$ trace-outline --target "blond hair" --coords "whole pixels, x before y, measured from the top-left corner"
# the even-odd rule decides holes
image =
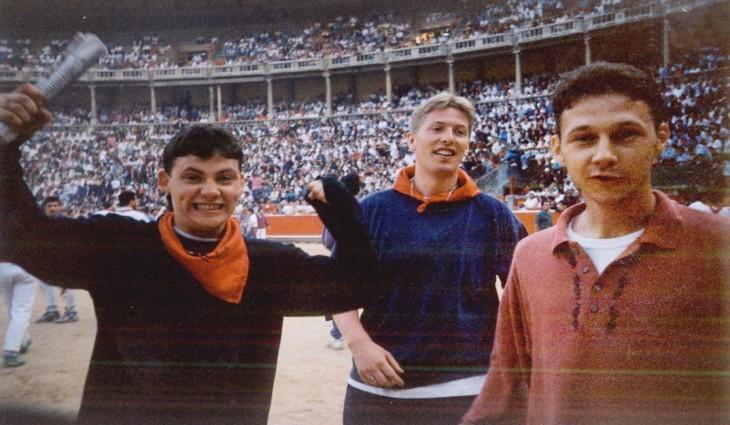
[[[425,119],[426,115],[435,110],[440,110],[448,108],[453,108],[460,111],[466,115],[469,123],[468,129],[470,135],[475,119],[475,108],[471,101],[464,97],[451,94],[447,92],[442,92],[423,101],[413,112],[410,118],[409,129],[412,133],[416,133],[422,123]]]

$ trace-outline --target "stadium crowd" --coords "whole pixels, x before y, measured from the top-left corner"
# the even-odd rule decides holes
[[[395,170],[414,161],[405,142],[408,108],[442,89],[438,87],[396,89],[399,94],[389,109],[381,94],[374,94],[360,104],[345,96],[338,97],[335,116],[325,118],[322,100],[276,105],[276,120],[265,120],[265,106],[257,103],[226,106],[222,121],[241,139],[246,157],[244,174],[249,179],[242,203],[247,206],[264,205],[271,212],[300,213],[305,211],[301,198],[305,182],[320,174],[357,172],[363,179],[363,196],[390,186]],[[56,114],[54,126],[39,134],[25,147],[24,159],[29,181],[38,199],[50,195],[59,195],[74,215],[90,213],[107,205],[125,188],[132,188],[152,215],[165,206],[157,192],[155,176],[160,149],[178,129],[193,122],[214,121],[208,110],[170,106],[153,115],[147,111],[118,112],[108,111],[100,113],[100,126],[88,127],[88,112],[80,109]],[[549,139],[555,124],[548,94],[554,78],[539,77],[526,80],[523,90],[532,96],[513,98],[513,82],[471,82],[459,85],[458,92],[474,100],[479,108],[469,154],[464,162],[464,167],[475,179],[488,175],[504,162],[520,188],[528,188],[557,202],[566,197],[568,204],[579,197],[549,152]],[[730,126],[725,94],[730,79],[721,73],[698,72],[682,78],[664,79],[665,94],[672,112],[673,135],[661,161],[671,165],[713,160],[726,149]]]
[[[333,116],[408,110],[413,109],[419,102],[441,91],[448,90],[445,85],[434,85],[422,86],[413,85],[395,87],[392,101],[388,103],[385,95],[382,91],[369,94],[365,100],[357,101],[351,93],[339,93],[333,97]],[[216,120],[209,109],[186,102],[182,104],[163,106],[154,114],[149,109],[136,107],[118,110],[99,108],[97,118],[97,124],[142,124],[185,123]],[[307,101],[281,101],[273,105],[273,115],[269,118],[265,102],[253,100],[235,104],[224,104],[218,121],[225,122],[260,120],[271,118],[281,119],[304,118],[319,118],[326,114],[326,102],[320,98],[314,98]],[[488,81],[474,80],[459,85],[456,91],[478,103],[499,101],[517,97],[514,81]],[[556,80],[553,76],[543,76],[523,79],[521,97],[548,96],[550,92],[550,85]],[[62,126],[89,125],[91,113],[88,109],[79,107],[58,112],[53,124]]]
[[[109,54],[100,60],[99,69],[159,69],[183,67],[206,67],[211,66],[345,56],[432,43],[444,43],[511,31],[515,29],[562,22],[573,17],[631,7],[653,2],[638,0],[511,0],[506,2],[490,2],[477,14],[436,11],[422,19],[410,19],[390,13],[367,17],[339,16],[329,22],[317,22],[307,25],[300,31],[258,31],[235,35],[198,37],[193,40],[166,39],[161,35],[146,35],[130,43],[107,41]],[[68,41],[56,39],[46,41],[25,39],[0,39],[0,69],[47,70],[60,60]],[[199,51],[177,55],[175,45],[199,43]],[[421,27],[410,24],[411,20],[424,22]]]

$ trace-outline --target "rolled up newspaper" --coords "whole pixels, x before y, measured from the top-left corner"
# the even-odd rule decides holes
[[[96,35],[89,33],[77,33],[74,38],[67,47],[65,56],[61,63],[54,69],[48,77],[41,78],[35,84],[47,98],[49,101],[56,97],[65,88],[71,83],[81,76],[88,68],[97,63],[99,58],[107,53],[106,48],[103,43]],[[14,141],[17,136],[6,124],[0,122],[0,138],[6,143]]]

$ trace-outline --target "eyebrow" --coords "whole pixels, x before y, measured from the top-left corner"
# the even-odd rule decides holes
[[[639,127],[644,128],[645,126],[640,122],[632,120],[626,120],[618,123],[615,127],[625,127],[629,126],[634,127]]]
[[[187,172],[191,172],[199,174],[206,174],[205,172],[199,169],[192,166],[189,166],[180,171],[180,175]],[[226,168],[215,172],[214,174],[219,174],[229,172],[233,172],[234,174],[237,170],[234,168]]]
[[[587,125],[583,125],[578,127],[570,129],[570,131],[565,135],[568,136],[569,136],[574,133],[585,131],[589,130],[591,127]]]
[[[435,121],[429,124],[431,125],[428,126],[441,125],[450,125],[455,127],[459,127],[468,128],[468,126],[464,124],[458,123],[454,123],[452,124],[446,121]]]
[[[646,128],[641,122],[633,120],[626,120],[610,125],[612,129],[624,127],[633,127]],[[572,129],[567,133],[567,137],[568,136],[574,133],[579,132],[591,130],[592,126],[588,125],[582,125]]]

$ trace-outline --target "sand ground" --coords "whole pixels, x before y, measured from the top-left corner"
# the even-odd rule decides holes
[[[90,296],[86,291],[76,291],[80,321],[68,324],[35,324],[34,322],[44,311],[43,298],[38,290],[30,329],[33,345],[25,357],[27,364],[18,368],[0,368],[0,406],[10,406],[22,409],[42,409],[54,415],[72,419],[78,411],[96,329],[96,322]],[[341,411],[346,386],[345,381],[351,362],[348,350],[334,351],[326,347],[329,337],[330,324],[321,317],[285,318],[273,395],[269,424],[276,425],[328,425],[341,424]],[[7,323],[7,307],[0,301],[0,335],[4,336]],[[326,254],[321,244],[299,244],[302,248],[311,253]]]

